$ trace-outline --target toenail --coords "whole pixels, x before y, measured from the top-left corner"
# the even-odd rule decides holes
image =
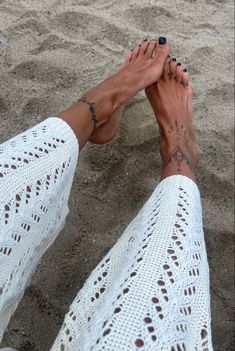
[[[172,61],[175,62],[176,62],[176,58],[172,58]]]
[[[163,36],[159,37],[158,42],[158,44],[163,45],[165,45],[167,41],[166,37],[161,37]]]
[[[183,72],[187,72],[187,71],[186,67],[183,71]]]
[[[181,66],[181,63],[177,63],[177,66]]]
[[[149,41],[148,40],[148,39],[144,39],[143,42]]]

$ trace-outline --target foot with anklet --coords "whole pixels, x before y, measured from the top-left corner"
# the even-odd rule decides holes
[[[115,74],[101,83],[97,86],[86,93],[72,106],[57,115],[67,122],[71,127],[75,133],[79,141],[80,151],[89,139],[93,142],[102,144],[109,141],[117,132],[123,110],[132,97],[142,90],[160,79],[163,71],[164,64],[169,54],[170,46],[167,42],[165,37],[160,37],[158,41],[154,40],[149,41],[145,41],[128,54],[123,65],[119,71]]]

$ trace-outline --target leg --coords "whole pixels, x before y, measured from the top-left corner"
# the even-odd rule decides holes
[[[95,130],[94,131],[90,136],[89,140],[91,143],[100,144],[104,144],[108,142],[114,138],[117,133],[119,129],[121,119],[126,106],[126,104],[122,104],[117,110],[113,112],[107,122]],[[120,68],[120,70],[130,63],[130,62],[132,54],[131,52],[125,57],[123,65]]]
[[[63,227],[68,211],[68,201],[78,156],[78,140],[81,151],[95,128],[102,126],[114,111],[124,104],[141,89],[159,79],[163,70],[163,66],[170,48],[166,41],[163,45],[159,44],[153,59],[148,55],[139,54],[138,60],[122,68],[119,72],[89,91],[75,104],[59,114],[59,118],[50,118],[24,133],[13,138],[0,146],[0,287],[0,340],[12,314],[15,310],[34,271],[40,258],[54,240]],[[154,41],[152,45],[156,48],[158,42]],[[142,45],[137,51],[141,53],[143,49]]]
[[[103,124],[92,133],[89,139],[90,142],[98,144],[103,144],[109,142],[116,134],[118,132],[122,115],[127,104],[125,103],[114,111],[106,123]],[[124,60],[124,62],[120,69],[120,73],[124,69],[134,64],[140,60],[147,59],[153,62],[155,55],[156,41],[152,40],[147,40],[142,41],[144,42],[132,51],[127,54]]]
[[[177,64],[175,59],[168,58],[164,66],[164,73],[162,77],[156,84],[152,85],[146,89],[146,94],[151,104],[157,120],[162,138],[160,151],[163,163],[161,180],[170,175],[184,175],[195,181],[195,176],[194,171],[199,159],[195,143],[194,131],[192,125],[192,87],[188,84],[189,76],[187,70],[184,70],[180,63]]]
[[[210,306],[208,266],[203,233],[200,197],[195,181],[194,168],[197,162],[193,133],[191,125],[191,91],[189,90],[187,74],[181,74],[181,80],[175,74],[169,63],[164,66],[168,76],[163,76],[159,87],[155,85],[146,91],[156,114],[162,135],[161,153],[163,161],[162,180],[146,204],[115,245],[92,273],[72,304],[51,351],[62,350],[154,350],[158,351],[212,350],[210,322]],[[180,157],[171,156],[173,150],[179,147]],[[170,90],[170,99],[164,100],[162,96]],[[178,123],[183,128],[185,133],[177,132]]]
[[[42,255],[53,242],[58,234],[63,228],[68,212],[68,200],[78,156],[78,145],[76,137],[66,123],[57,118],[49,118],[43,122],[6,142],[0,146],[0,191],[1,195],[0,200],[0,341],[8,323],[18,304]]]
[[[165,37],[160,37],[158,43],[154,40],[144,42],[133,51],[131,60],[126,59],[123,65],[119,71],[111,77],[103,82],[93,89],[89,91],[75,104],[58,115],[67,122],[72,128],[77,136],[79,141],[80,149],[84,146],[87,140],[102,144],[109,141],[116,133],[119,126],[120,118],[125,107],[132,97],[147,86],[160,78],[163,70],[164,63],[170,50],[170,46],[166,42]],[[93,123],[87,124],[87,105],[92,111],[92,119],[95,123],[95,128],[93,128]]]

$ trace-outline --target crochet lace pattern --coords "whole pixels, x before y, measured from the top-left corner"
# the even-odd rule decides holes
[[[73,302],[68,313],[65,318],[63,326],[51,351],[64,350],[133,350],[200,351],[212,350],[210,323],[210,308],[208,266],[202,227],[202,221],[200,199],[197,187],[190,179],[180,176],[172,176],[161,182],[143,208],[129,226],[116,244],[95,269]]]
[[[130,224],[117,242],[92,273],[72,303],[51,351],[102,351],[126,350],[159,351],[212,351],[210,319],[209,273],[203,231],[200,195],[196,184],[188,178],[181,176],[170,176],[160,183],[137,216]],[[63,226],[68,210],[67,204],[77,160],[78,148],[76,139],[69,126],[58,118],[49,118],[44,122],[0,146],[0,190],[2,195],[0,201],[0,339],[20,299],[41,256],[51,244]]]
[[[63,227],[65,219],[68,213],[68,200],[78,155],[78,145],[76,137],[66,123],[57,118],[49,118],[35,127],[0,145],[0,270],[0,340],[12,314],[16,308],[32,275],[41,256],[52,243]]]

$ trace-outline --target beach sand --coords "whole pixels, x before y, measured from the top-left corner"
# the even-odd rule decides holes
[[[194,91],[194,122],[201,159],[198,171],[198,182],[201,192],[204,211],[204,224],[211,278],[213,333],[215,351],[230,351],[234,349],[233,330],[234,326],[233,245],[234,241],[233,164],[234,111],[233,72],[233,0],[176,0],[172,1],[134,0],[127,1],[91,0],[0,0],[0,107],[1,123],[0,138],[2,142],[49,116],[55,116],[58,112],[76,101],[82,93],[114,72],[121,63],[125,53],[146,38],[155,39],[164,34],[172,44],[172,52],[189,70]],[[104,146],[88,145],[81,154],[71,195],[70,211],[65,228],[52,247],[43,258],[8,328],[2,345],[9,345],[21,351],[47,351],[52,344],[70,304],[92,270],[116,241],[132,218],[136,215],[159,181],[160,170],[159,145],[159,134],[153,114],[142,92],[131,103],[125,112],[119,134],[115,140]]]

